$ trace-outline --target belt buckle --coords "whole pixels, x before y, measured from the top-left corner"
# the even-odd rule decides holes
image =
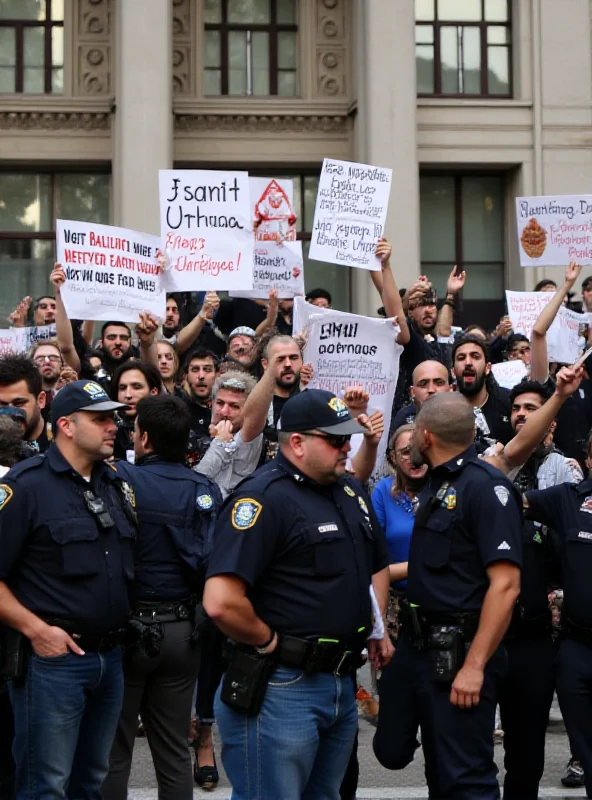
[[[339,677],[343,677],[340,671],[345,662],[351,655],[353,651],[345,650],[342,655],[333,673],[335,675]]]

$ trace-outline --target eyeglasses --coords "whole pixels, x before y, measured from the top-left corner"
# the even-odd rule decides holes
[[[57,355],[45,355],[43,356],[37,356],[33,359],[35,363],[44,363],[45,361],[49,361],[53,363],[61,362],[61,356]]]
[[[303,433],[302,435],[326,440],[330,446],[336,449],[342,449],[346,444],[350,442],[351,435],[333,435],[329,434],[307,433]]]
[[[411,447],[407,447],[395,452],[395,455],[405,460],[406,460],[410,459],[412,450],[411,451]]]

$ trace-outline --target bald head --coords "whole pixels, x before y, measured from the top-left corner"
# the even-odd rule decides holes
[[[475,421],[472,406],[466,398],[458,393],[449,392],[434,395],[425,402],[416,418],[416,428],[421,428],[427,431],[437,438],[442,446],[448,448],[459,448],[459,452],[469,447],[474,440]]]
[[[448,370],[441,362],[433,360],[422,361],[415,369],[412,378],[411,395],[417,409],[421,408],[424,402],[430,397],[440,392],[449,392],[451,388],[450,383]]]

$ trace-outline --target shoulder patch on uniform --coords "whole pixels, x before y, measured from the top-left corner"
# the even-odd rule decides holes
[[[13,496],[13,492],[12,488],[5,484],[0,484],[0,511],[4,508]]]
[[[134,491],[132,487],[125,481],[121,481],[121,487],[125,498],[130,505],[135,509],[136,505],[136,500]]]
[[[361,496],[358,496],[358,501],[361,508],[363,512],[366,516],[369,516],[368,506],[364,500]]]
[[[345,485],[344,488],[345,493],[349,496],[351,497],[355,497],[356,495],[353,489],[347,485]]]
[[[262,510],[263,506],[256,500],[249,498],[245,498],[235,502],[233,507],[231,520],[234,528],[240,530],[244,530],[253,526],[257,520]]]
[[[506,506],[509,498],[509,492],[507,488],[503,486],[498,485],[494,487],[494,491],[498,499],[503,506]]]
[[[208,494],[202,494],[197,497],[196,503],[198,507],[202,510],[206,511],[211,509],[213,505],[213,498]]]
[[[580,508],[581,511],[588,513],[592,513],[592,496],[587,496],[584,500]]]

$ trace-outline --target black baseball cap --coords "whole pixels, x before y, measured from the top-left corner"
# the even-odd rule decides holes
[[[350,435],[364,432],[364,428],[352,418],[344,401],[328,391],[316,389],[308,389],[297,394],[288,399],[283,408],[278,423],[278,430],[285,432],[302,432],[316,430],[335,435]]]
[[[95,381],[78,380],[67,385],[58,391],[51,403],[51,418],[53,426],[61,418],[69,415],[77,411],[112,411],[124,407],[126,404],[111,400],[101,385]]]

